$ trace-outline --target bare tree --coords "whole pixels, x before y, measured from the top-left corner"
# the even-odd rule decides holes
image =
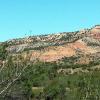
[[[4,96],[7,91],[11,88],[13,84],[15,84],[17,80],[21,77],[22,73],[24,73],[25,69],[28,67],[27,62],[26,60],[22,59],[20,61],[19,57],[20,58],[17,54],[16,58],[17,56],[17,60],[16,61],[12,61],[12,57],[10,57],[9,56],[8,61],[4,62],[6,61],[3,61],[3,64],[0,69],[0,97]]]

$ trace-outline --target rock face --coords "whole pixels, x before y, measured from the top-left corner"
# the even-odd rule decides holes
[[[31,59],[34,58],[34,59],[38,58],[39,60],[48,62],[55,61],[56,61],[65,57],[67,57],[76,56],[77,54],[77,50],[79,54],[88,55],[89,54],[93,54],[99,52],[99,50],[98,50],[95,48],[94,48],[87,46],[88,45],[83,42],[84,41],[79,40],[73,43],[63,44],[65,45],[59,46],[53,46],[45,48],[46,49],[40,52],[36,51],[33,51],[32,54]]]
[[[66,32],[54,34],[38,36],[31,36],[26,38],[14,39],[6,42],[9,46],[6,48],[7,50],[11,55],[15,55],[20,54],[20,55],[24,53],[27,59],[27,55],[30,60],[30,61],[34,61],[38,59],[38,60],[42,61],[47,62],[57,61],[65,57],[80,56],[80,58],[78,62],[89,62],[90,58],[91,60],[91,55],[93,56],[92,59],[93,57],[92,61],[95,57],[96,58],[100,59],[100,55],[97,54],[100,52],[100,25],[96,25],[96,26],[90,29],[85,29],[80,31],[72,32]]]
[[[100,39],[100,25],[98,25],[94,27],[91,31],[91,35],[96,39]]]

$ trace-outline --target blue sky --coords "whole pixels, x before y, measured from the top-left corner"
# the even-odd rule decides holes
[[[27,36],[30,35],[35,35],[51,33],[62,32],[74,31],[94,26],[96,24],[100,24],[100,0],[0,0],[0,41],[4,41],[9,39]]]

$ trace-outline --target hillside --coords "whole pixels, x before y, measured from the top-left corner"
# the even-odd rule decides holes
[[[41,36],[32,36],[25,38],[15,39],[4,42],[9,46],[6,49],[11,55],[24,54],[29,57],[30,61],[35,61],[33,60],[39,59],[41,61],[51,62],[52,61],[56,61],[65,57],[68,57],[82,55],[82,57],[85,56],[88,60],[88,56],[93,56],[94,54],[94,59],[96,54],[96,59],[98,54],[98,58],[99,58],[100,46],[100,26],[98,25],[96,25],[96,26],[90,29],[85,29],[80,31],[74,32],[66,32],[54,34],[47,35]],[[91,57],[90,61],[93,60]],[[28,54],[27,52],[28,50]]]
[[[99,83],[100,79],[100,25],[95,25],[95,26],[91,28],[73,32],[65,32],[46,35],[32,36],[16,39],[11,40],[0,43],[0,97],[5,100],[33,100],[31,99],[38,100],[99,100],[100,98],[99,93],[100,93],[99,89],[100,89]],[[77,94],[79,94],[79,98],[78,96]],[[96,84],[94,83],[97,82]]]

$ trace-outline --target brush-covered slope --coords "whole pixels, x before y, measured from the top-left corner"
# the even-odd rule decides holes
[[[89,63],[91,61],[96,60],[100,58],[100,26],[98,25],[97,25],[90,29],[85,29],[80,31],[72,32],[66,32],[54,34],[46,35],[36,36],[32,36],[25,38],[16,39],[10,40],[5,42],[7,45],[6,49],[9,54],[15,56],[19,54],[20,55],[24,56],[25,60],[27,57],[30,61],[41,60],[39,61],[49,62],[56,61],[60,60],[65,57],[70,57],[74,56],[79,58],[77,58],[77,63]],[[3,43],[0,44],[1,46]]]

